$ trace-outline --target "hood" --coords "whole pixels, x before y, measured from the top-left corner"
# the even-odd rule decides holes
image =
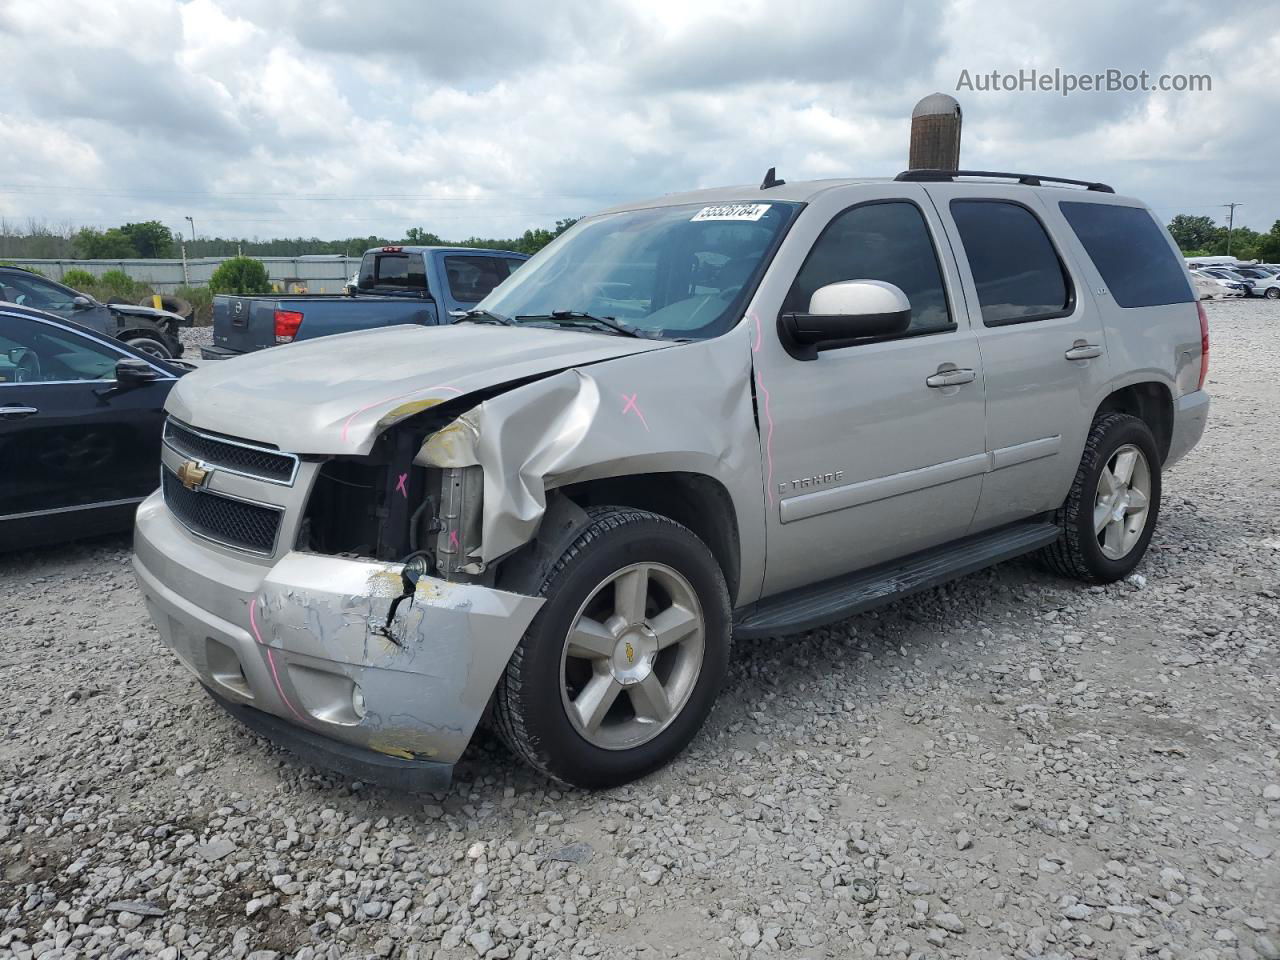
[[[110,311],[121,314],[144,317],[152,320],[161,325],[165,325],[172,321],[181,322],[183,318],[179,315],[172,312],[139,305],[110,303],[106,305]]]
[[[463,324],[441,327],[405,325],[325,337],[261,351],[203,366],[182,378],[170,394],[165,409],[175,417],[198,428],[270,444],[300,454],[355,454],[368,452],[377,436],[390,424],[433,406],[489,387],[614,358],[667,348],[674,343],[560,329]]]

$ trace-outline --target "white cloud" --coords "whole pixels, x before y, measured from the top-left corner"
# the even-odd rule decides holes
[[[954,93],[959,73],[1022,68],[1212,73],[1213,92],[1201,94],[1108,94],[958,93],[965,111],[964,157],[967,164],[1108,180],[1147,200],[1161,212],[1219,213],[1214,204],[1243,199],[1237,220],[1265,230],[1280,214],[1273,170],[1280,135],[1269,121],[1280,109],[1280,32],[1243,4],[1170,3],[1135,8],[1105,0],[1031,9],[1010,0],[940,0],[908,6],[822,0],[782,9],[764,0],[696,4],[681,0],[484,4],[390,0],[359,10],[333,0],[128,0],[62,3],[55,18],[38,0],[9,0],[0,7],[0,50],[10,82],[0,118],[0,213],[107,225],[154,216],[176,226],[193,214],[206,232],[228,235],[397,235],[413,224],[449,237],[504,236],[629,199],[719,183],[755,183],[771,164],[787,179],[895,173],[906,164],[907,116],[917,98],[936,89]]]

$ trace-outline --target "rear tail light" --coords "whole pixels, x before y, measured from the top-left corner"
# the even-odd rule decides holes
[[[276,343],[288,343],[293,341],[303,321],[303,313],[294,311],[275,310],[274,315],[275,339]]]
[[[1201,335],[1202,355],[1197,389],[1203,389],[1206,380],[1209,362],[1210,345],[1208,319],[1202,303],[1197,300],[1197,307]]]

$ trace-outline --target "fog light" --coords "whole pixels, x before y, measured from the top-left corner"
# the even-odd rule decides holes
[[[358,718],[363,719],[366,714],[366,707],[365,698],[359,685],[354,685],[352,695],[352,707],[355,714]]]

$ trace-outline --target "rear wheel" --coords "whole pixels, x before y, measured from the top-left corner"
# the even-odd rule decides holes
[[[594,789],[625,783],[664,765],[681,751],[701,727],[725,678],[730,648],[729,598],[723,575],[707,547],[686,528],[660,515],[627,508],[594,508],[587,527],[551,570],[538,591],[547,600],[518,646],[495,693],[495,716],[499,733],[517,755],[539,771],[567,783]]]
[[[1154,438],[1145,421],[1127,414],[1113,413],[1100,416],[1093,422],[1071,491],[1054,518],[1063,531],[1059,540],[1042,552],[1043,559],[1057,572],[1093,583],[1114,582],[1130,574],[1144,556],[1158,518],[1161,493],[1160,459]]]
[[[1274,286],[1267,289],[1265,293],[1266,298],[1271,299],[1280,299],[1280,287],[1274,287]]]

